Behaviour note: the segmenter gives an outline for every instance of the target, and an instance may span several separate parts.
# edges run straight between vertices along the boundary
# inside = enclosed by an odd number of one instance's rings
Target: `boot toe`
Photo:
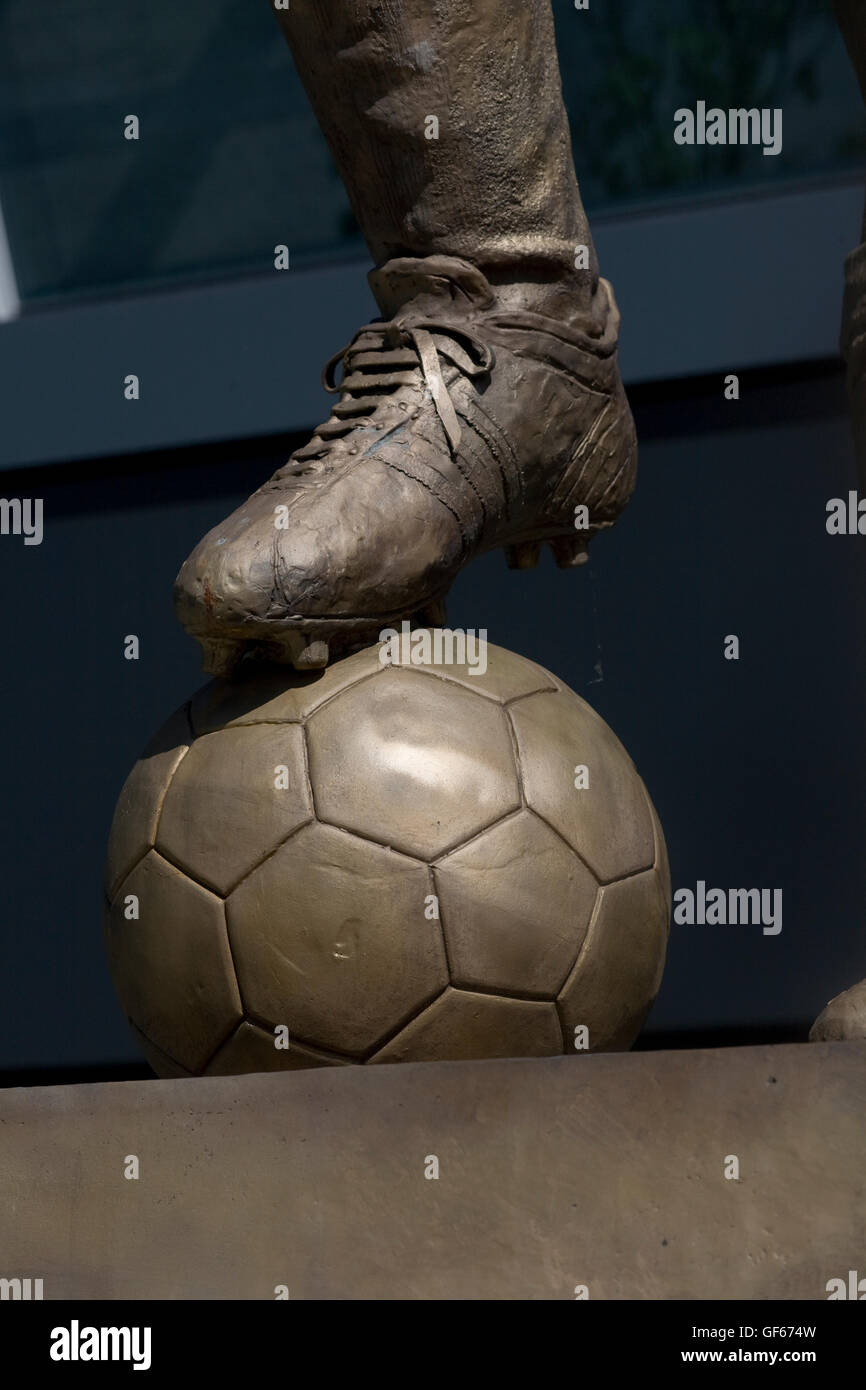
[[[371,463],[371,476],[363,478],[361,468],[328,488],[303,492],[264,490],[203,539],[180,569],[173,596],[179,620],[193,635],[266,639],[283,628],[313,623],[373,623],[429,595],[419,585],[442,565],[453,569],[460,544],[441,517],[431,517],[429,503],[415,482]],[[287,511],[281,517],[277,508],[288,499]]]
[[[276,580],[275,561],[275,532],[272,519],[244,520],[235,515],[206,535],[183,564],[174,584],[174,603],[179,619],[188,630],[197,634],[206,631],[230,631],[266,620],[272,607]]]

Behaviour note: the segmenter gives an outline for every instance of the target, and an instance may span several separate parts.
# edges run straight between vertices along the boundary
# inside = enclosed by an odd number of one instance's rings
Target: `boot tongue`
[[[493,303],[495,296],[485,276],[472,264],[459,258],[434,255],[423,258],[394,258],[368,274],[368,281],[377,303],[384,317],[391,319],[411,305],[413,313],[429,318],[447,311],[465,312],[473,308],[482,309]]]

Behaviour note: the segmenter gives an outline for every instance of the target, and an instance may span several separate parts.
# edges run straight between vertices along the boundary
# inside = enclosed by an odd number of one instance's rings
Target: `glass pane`
[[[107,0],[0,0],[0,195],[23,300],[146,289],[173,282],[271,271],[275,243],[287,243],[295,264],[359,252],[358,230],[267,0],[156,0],[134,7]],[[576,10],[571,0],[554,0],[564,85],[581,185],[589,211],[835,173],[858,166],[866,148],[859,91],[828,7],[816,0],[669,0],[663,5],[627,0]],[[676,146],[673,111],[700,101],[720,107],[784,108],[784,141],[779,156],[764,156],[756,146]],[[140,139],[124,139],[124,118],[138,116]]]

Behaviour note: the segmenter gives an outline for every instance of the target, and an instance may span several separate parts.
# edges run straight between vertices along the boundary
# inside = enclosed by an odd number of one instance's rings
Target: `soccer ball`
[[[224,1074],[336,1064],[546,1055],[627,1048],[635,1038],[660,984],[669,923],[670,880],[662,831],[644,785],[618,739],[591,707],[546,670],[508,651],[487,645],[487,662],[416,665],[414,649],[389,655],[376,645],[311,674],[261,666],[242,679],[208,683],[157,734],[123,786],[111,828],[106,869],[106,945],[115,986],[142,1050],[159,1075]]]

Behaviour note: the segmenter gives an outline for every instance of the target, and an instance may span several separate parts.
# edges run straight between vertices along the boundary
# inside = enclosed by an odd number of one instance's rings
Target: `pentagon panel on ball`
[[[670,882],[661,827],[639,776],[615,735],[584,701],[538,665],[488,643],[481,660],[430,659],[436,645],[420,646],[372,646],[312,673],[245,663],[236,679],[212,681],[162,728],[131,772],[117,803],[106,863],[106,944],[115,987],[142,1051],[161,1076],[217,1074],[349,1064],[557,1054],[630,1046],[660,985],[669,922]]]

